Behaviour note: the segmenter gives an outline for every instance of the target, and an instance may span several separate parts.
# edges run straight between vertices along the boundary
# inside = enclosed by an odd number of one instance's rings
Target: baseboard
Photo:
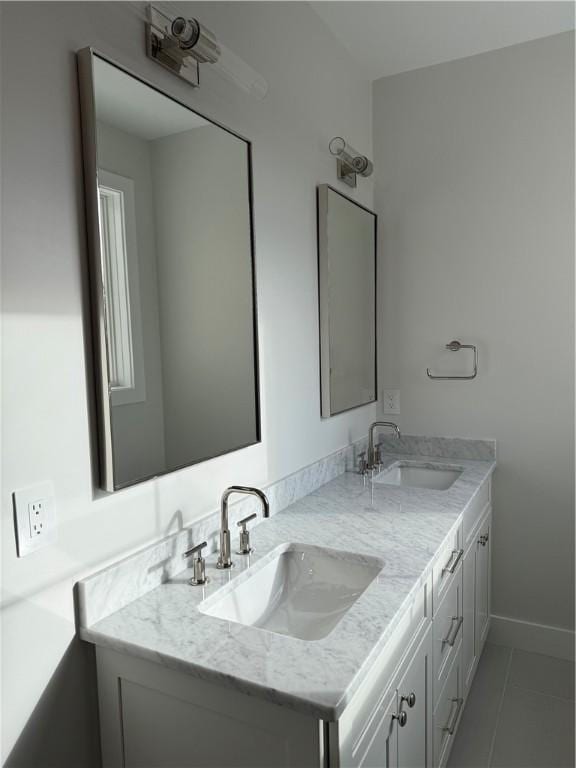
[[[533,623],[502,616],[492,615],[490,632],[488,640],[495,644],[503,645],[567,660],[574,661],[575,655],[575,635],[573,631],[557,627]]]

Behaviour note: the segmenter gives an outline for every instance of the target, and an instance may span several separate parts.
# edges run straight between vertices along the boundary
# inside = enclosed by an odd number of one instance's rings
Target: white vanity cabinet
[[[431,583],[429,578],[414,597],[367,680],[362,684],[338,721],[328,724],[329,750],[329,768],[398,768],[431,767],[431,717],[432,633],[430,603]]]
[[[329,763],[330,768],[334,765],[345,768],[431,768],[431,746],[429,737],[432,725],[431,677],[432,669],[432,632],[430,626],[416,643],[416,648],[411,648],[400,668],[368,716],[367,720],[356,724],[356,730],[348,728],[349,713],[345,712],[338,723],[331,724],[329,736],[332,759]],[[339,750],[335,755],[334,744]],[[357,702],[356,706],[362,706],[363,702]]]
[[[445,768],[467,696],[490,625],[490,585],[491,529],[490,480],[486,480],[466,509],[460,521],[438,551],[428,576],[421,580],[395,620],[394,628],[349,701],[336,719],[324,720],[301,700],[281,701],[274,690],[261,696],[243,691],[241,682],[236,688],[179,671],[177,661],[160,663],[97,646],[98,677],[103,768],[232,768],[247,767],[318,768]]]
[[[112,649],[97,647],[98,689],[103,768],[317,768],[321,765],[322,729],[318,719],[260,698],[196,678],[150,661],[118,653]]]
[[[490,605],[491,583],[491,512],[488,506],[477,526],[464,557],[463,572],[463,594],[464,616],[462,649],[463,663],[463,678],[464,698],[467,696],[489,628],[491,606]]]
[[[480,650],[482,649],[488,633],[490,620],[491,572],[491,514],[489,513],[484,519],[479,527],[476,544],[475,600],[476,626],[477,645]]]
[[[407,715],[403,726],[400,720],[395,720],[398,730],[398,768],[413,768],[413,766],[431,766],[431,709],[430,702],[432,663],[431,642],[431,630],[429,630],[416,651],[398,686],[398,709],[400,716]]]
[[[431,666],[431,632],[429,628],[410,659],[407,667],[382,698],[365,727],[349,751],[344,744],[339,752],[339,765],[343,768],[347,766],[355,768],[412,768],[419,766],[431,768],[431,712],[429,699]]]
[[[489,500],[489,486],[475,500],[486,502],[486,506],[480,510],[479,517],[469,531],[467,539],[463,529],[463,539],[467,549],[439,606],[435,608],[433,620],[435,646],[434,651],[434,701],[433,736],[434,768],[442,768],[446,765],[460,718],[490,626],[491,532],[491,512]]]
[[[442,768],[446,765],[460,718],[490,626],[490,569],[491,487],[488,479],[479,490],[465,512],[459,535],[454,539],[453,562],[458,564],[452,575],[444,575],[446,582],[439,604],[434,605],[433,627],[434,631],[434,697],[433,740],[434,768]]]
[[[458,725],[464,702],[462,687],[462,664],[461,645],[459,645],[449,670],[447,678],[437,697],[433,718],[433,738],[434,768],[442,768],[446,765],[452,745],[455,732]]]

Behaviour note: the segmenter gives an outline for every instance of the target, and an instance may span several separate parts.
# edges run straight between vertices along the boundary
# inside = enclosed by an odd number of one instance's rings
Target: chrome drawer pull
[[[448,733],[449,735],[453,735],[460,713],[463,703],[463,698],[453,698],[451,703],[455,704],[456,702],[457,706],[447,725],[442,728],[443,731]]]
[[[454,574],[455,571],[464,553],[463,549],[458,550],[453,550],[450,559],[446,565],[442,570],[442,576],[446,573]]]
[[[446,638],[442,640],[442,646],[447,645],[453,647],[463,622],[463,616],[458,617],[452,617],[451,628],[450,632]]]

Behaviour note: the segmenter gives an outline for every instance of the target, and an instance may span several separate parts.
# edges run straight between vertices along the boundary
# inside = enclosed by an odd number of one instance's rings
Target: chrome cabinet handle
[[[405,695],[401,696],[401,705],[402,707],[402,702],[406,702],[409,708],[413,708],[415,706],[416,700],[416,696],[414,692],[410,692],[407,696]]]
[[[487,546],[486,545],[489,539],[489,534],[484,534],[483,536],[482,534],[477,542],[483,546]]]
[[[463,698],[452,698],[452,704],[456,703],[457,705],[452,714],[448,722],[442,729],[443,731],[448,733],[449,735],[453,734],[458,720],[463,703]]]
[[[453,550],[450,558],[448,562],[442,570],[442,576],[446,573],[453,574],[455,571],[464,553],[463,549],[458,550]]]
[[[400,727],[404,727],[406,725],[407,721],[407,714],[405,711],[401,710],[398,714],[393,714],[392,717],[393,721],[394,719],[398,720],[398,723]]]
[[[196,586],[207,584],[208,579],[205,574],[205,561],[200,552],[207,546],[207,542],[205,541],[187,550],[182,557],[186,558],[194,555],[193,566],[193,576],[189,581],[190,584]]]
[[[461,627],[463,623],[463,616],[458,617],[452,617],[451,628],[446,638],[442,640],[442,646],[447,645],[453,647]]]

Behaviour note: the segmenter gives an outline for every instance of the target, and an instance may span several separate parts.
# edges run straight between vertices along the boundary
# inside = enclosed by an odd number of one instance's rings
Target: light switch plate
[[[393,414],[400,415],[400,389],[383,389],[383,410],[384,414]]]
[[[55,511],[54,491],[51,482],[46,482],[13,492],[14,517],[18,557],[23,557],[55,541],[57,537],[57,529]]]

